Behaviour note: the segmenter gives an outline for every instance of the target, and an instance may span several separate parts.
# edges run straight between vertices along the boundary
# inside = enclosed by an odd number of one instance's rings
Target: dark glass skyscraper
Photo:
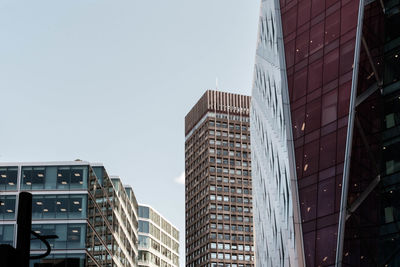
[[[250,97],[246,96],[215,91],[207,91],[187,115],[185,119],[185,170],[186,214],[186,267],[247,267],[254,266],[253,259],[253,234],[252,211],[251,168],[250,136],[249,125]]]
[[[400,190],[400,107],[400,0],[369,1],[347,0],[274,0],[262,2],[252,100],[251,122],[253,153],[254,217],[256,228],[256,261],[259,266],[365,266],[400,266],[400,204],[399,200]]]

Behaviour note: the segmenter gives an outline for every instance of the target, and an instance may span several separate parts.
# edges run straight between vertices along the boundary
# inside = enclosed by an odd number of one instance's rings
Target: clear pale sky
[[[184,117],[206,89],[214,89],[217,76],[219,90],[245,94],[251,93],[260,0],[71,0],[67,1],[43,0],[0,0],[0,161],[59,161],[80,159],[104,164],[109,174],[120,175],[124,183],[132,186],[139,202],[151,205],[181,230],[181,263],[184,264],[184,186],[175,180],[184,172]]]

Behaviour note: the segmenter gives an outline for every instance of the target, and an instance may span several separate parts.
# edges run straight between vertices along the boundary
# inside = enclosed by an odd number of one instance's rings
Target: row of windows
[[[60,189],[64,190],[73,189],[83,189],[87,188],[88,170],[87,166],[76,166],[72,167],[64,166],[59,167],[55,166],[51,166],[47,167],[22,167],[22,174],[21,189],[31,190],[48,189]]]
[[[246,187],[247,186],[251,186],[251,181],[248,179],[236,178],[232,177],[228,178],[229,177],[215,176],[211,175],[210,177],[209,175],[209,181],[213,183],[220,183],[233,184],[237,183],[238,184],[242,184]],[[193,181],[186,186],[186,191],[187,197],[190,197],[195,194],[200,193],[200,190],[207,182],[206,178],[193,188],[191,190],[190,187],[196,182],[194,181]],[[243,191],[244,194],[251,194],[251,189],[248,189],[244,188]],[[224,192],[228,192],[225,187],[224,188]],[[216,191],[220,191],[218,186]]]
[[[246,264],[241,264],[231,263],[233,264],[227,263],[210,263],[209,265],[208,263],[206,267],[250,267],[254,265]]]
[[[166,221],[158,214],[152,209],[148,207],[143,206],[139,206],[138,211],[140,219],[141,218],[145,218],[149,219],[157,225],[159,226],[165,231],[176,239],[179,240],[179,231]]]
[[[232,234],[226,233],[225,234],[221,233],[211,233],[210,235],[210,239],[226,240],[237,241],[251,242],[253,241],[253,237],[249,235]]]
[[[198,222],[194,224],[190,225],[186,225],[186,233],[187,237],[194,235],[198,236],[202,233],[207,231],[211,228],[212,229],[224,230],[228,231],[230,229],[231,231],[250,232],[252,233],[253,229],[254,228],[250,225],[231,224],[234,222],[245,223],[252,223],[252,212],[250,208],[250,216],[245,216],[243,217],[239,215],[235,215],[231,214],[232,220],[229,220],[229,215],[225,215],[215,216],[213,214],[213,218],[219,220],[226,221],[225,224],[218,223],[218,224],[214,223],[210,223],[204,224]],[[232,207],[232,213],[236,211],[236,207]],[[195,216],[191,216],[197,218],[202,215],[196,216],[199,212]],[[244,209],[249,210],[248,207]]]
[[[235,138],[241,140],[248,140],[250,139],[248,134],[242,134],[229,132],[229,133],[225,131],[219,131],[209,130],[209,132],[208,132],[210,136],[215,136],[219,137],[220,136],[224,137]]]
[[[253,246],[249,245],[238,244],[224,243],[217,243],[213,242],[209,244],[211,249],[225,250],[234,250],[250,252],[248,251],[254,251],[254,250]]]
[[[220,186],[210,185],[209,190],[210,188],[210,191],[224,192],[228,192],[240,194],[251,194],[252,192],[252,190],[247,188],[238,188],[226,186]]]
[[[228,221],[232,221],[232,222],[236,221],[241,222],[248,222],[248,223],[252,222],[252,217],[250,216],[240,216],[224,214],[225,215],[219,214],[210,214],[210,219],[213,220]]]
[[[252,203],[252,202],[251,198],[243,197],[233,197],[218,195],[211,194],[209,197],[211,201],[217,201],[230,202],[245,203]]]
[[[59,237],[56,239],[49,239],[48,241],[53,249],[74,249],[78,248],[85,249],[86,247],[86,224],[32,224],[32,231],[33,231],[41,235],[56,235]],[[39,240],[35,239],[31,241],[31,250],[40,249],[46,249],[45,244]]]
[[[196,159],[194,161],[190,159],[186,164],[186,170],[185,168],[186,174],[190,180],[196,180],[191,178],[197,178],[193,176],[201,177],[205,175],[206,173],[206,169],[205,171],[204,166],[206,166],[206,161],[208,161],[208,153],[205,151],[201,152],[203,153],[198,154]],[[199,166],[195,166],[197,167],[195,168],[192,167],[196,165],[194,164],[198,164],[201,162],[203,163]]]
[[[154,266],[167,267],[171,267],[173,266],[163,260],[159,257],[150,252],[146,251],[139,251],[139,255],[138,257],[139,263],[147,265],[150,264],[151,266],[156,265]],[[175,265],[178,265],[178,258],[175,256],[173,260]],[[143,265],[138,265],[141,266]]]
[[[198,198],[199,196],[205,195],[206,189],[205,187],[204,189],[199,192],[201,193],[196,195],[196,197],[186,202],[186,216],[190,218],[189,219],[188,223],[190,223],[200,217],[202,217],[200,216],[206,212],[206,211],[205,207],[201,208],[205,203],[206,202],[206,198],[204,196],[199,202],[195,202]],[[218,195],[212,194],[207,197],[209,200],[214,201],[237,203],[252,204],[252,199],[247,197],[238,197],[234,196]],[[214,205],[216,204],[210,204],[215,206],[210,206],[210,208],[214,207],[218,207]],[[196,203],[196,205],[192,207],[192,203]],[[238,208],[238,212],[241,212],[241,208]],[[194,213],[194,216],[190,216],[190,215]]]
[[[207,193],[207,185],[206,187],[207,181],[208,180],[204,179],[191,189],[190,186],[186,186],[186,198],[187,200],[190,199],[186,206],[191,206],[192,203],[195,203],[196,200],[200,198]],[[195,182],[193,180],[191,184]]]
[[[209,154],[214,155],[214,154],[219,155],[235,157],[246,159],[247,158],[251,158],[251,154],[250,152],[246,152],[236,151],[230,150],[209,148]]]
[[[209,236],[206,234],[203,235],[195,234],[196,235],[188,236],[187,235],[186,242],[188,244],[186,247],[187,252],[190,250],[188,249],[192,249],[203,244],[207,242]]]
[[[32,219],[49,218],[70,218],[68,219],[77,218],[86,218],[87,204],[87,195],[74,195],[33,195],[32,204]]]
[[[239,130],[245,131],[249,130],[250,127],[245,125],[235,124],[229,123],[229,129],[232,130]],[[227,122],[213,121],[209,121],[209,126],[213,127],[214,126],[218,128],[228,128],[228,124]]]
[[[193,262],[188,264],[189,267],[195,267],[200,266],[200,263],[205,262],[209,259],[214,260],[221,260],[244,261],[252,261],[254,260],[254,256],[250,254],[239,254],[233,253],[235,254],[225,253],[209,253]],[[247,265],[235,263],[210,263],[206,265],[203,266],[212,267],[248,267],[253,266],[250,264],[245,264]],[[194,258],[191,254],[187,258],[187,262]]]
[[[248,232],[252,232],[253,231],[253,227],[249,225],[245,225],[223,224],[210,223],[210,228],[213,229],[229,231],[229,230],[234,231]]]
[[[211,253],[211,259],[218,259],[233,260],[246,261],[250,261],[252,260],[252,256],[250,255],[244,254],[246,255],[241,254],[237,254],[221,253]]]
[[[248,167],[251,166],[251,161],[247,161],[239,159],[235,159],[221,158],[210,157],[209,160],[210,163],[225,164],[225,165],[238,166]]]
[[[250,144],[246,143],[236,142],[230,142],[222,140],[218,140],[210,139],[209,142],[210,145],[214,145],[228,147],[228,146],[232,148],[243,148],[245,149],[250,148]]]
[[[251,171],[238,169],[221,168],[219,167],[216,168],[212,166],[209,169],[211,174],[212,173],[223,173],[228,174],[228,173],[232,175],[238,175],[249,176],[251,175]]]
[[[216,113],[215,116],[215,118],[220,119],[228,119],[229,117],[229,120],[234,121],[249,122],[250,120],[249,116],[247,114],[247,116],[229,115],[222,113]],[[241,108],[235,107],[234,106],[231,108],[236,109],[237,109],[241,111],[248,111],[248,109]]]
[[[163,255],[171,260],[176,260],[176,263],[174,264],[177,264],[178,258],[172,251],[155,240],[154,239],[147,236],[145,236],[139,235],[139,242],[140,250],[144,249],[148,249],[151,248],[159,252]],[[175,252],[178,253],[178,251]]]
[[[218,176],[217,177],[213,176],[210,176],[209,179],[211,182],[224,183],[228,183],[232,184],[236,182],[236,183],[246,185],[244,186],[251,185],[251,183],[249,179],[236,178],[236,179],[232,177],[231,178]]]
[[[210,204],[210,210],[213,211],[217,210],[220,211],[224,210],[225,211],[237,212],[242,213],[240,212],[248,213],[252,213],[252,208],[246,207],[236,206],[224,205],[220,205]]]

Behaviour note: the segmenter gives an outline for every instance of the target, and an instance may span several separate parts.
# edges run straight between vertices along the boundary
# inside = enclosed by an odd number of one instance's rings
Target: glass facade
[[[1,191],[16,190],[17,187],[17,183],[18,169],[14,167],[1,167],[0,170],[0,189]]]
[[[14,235],[14,225],[11,225],[4,224],[0,225],[0,244],[4,244],[13,245]]]
[[[398,201],[397,195],[399,164],[398,146],[400,133],[397,128],[399,122],[400,34],[400,4],[399,0],[377,1],[333,0],[320,1],[306,0],[282,0],[278,1],[262,1],[252,103],[253,178],[255,195],[255,219],[262,222],[261,215],[267,211],[268,216],[277,209],[293,203],[293,209],[289,210],[288,223],[294,222],[294,237],[297,254],[287,256],[289,260],[298,258],[298,265],[315,266],[400,266],[400,255],[396,247],[400,232],[397,226]],[[270,166],[282,161],[279,151],[274,145],[277,141],[275,136],[287,137],[287,151],[283,151],[283,158],[288,158],[287,180],[292,182],[291,191],[292,203],[286,198],[275,201],[264,187],[263,183],[270,185],[282,176],[283,172],[269,172]],[[289,266],[288,262],[274,262],[278,251],[283,251],[277,242],[269,243],[262,241],[256,243],[256,261],[263,266]],[[271,225],[269,220],[255,229],[260,235],[282,235],[279,231],[267,229],[275,226],[275,217]],[[289,237],[291,233],[290,228],[281,228]],[[286,132],[278,127],[286,124]],[[296,232],[296,225],[301,226],[301,231]]]
[[[350,210],[345,224],[343,254],[343,266],[400,266],[400,254],[397,248],[400,244],[399,215],[400,210],[399,203],[400,174],[399,161],[400,136],[399,125],[400,89],[400,31],[398,25],[400,25],[400,1],[396,0],[373,2],[365,6],[363,21],[363,33],[364,43],[360,50],[360,69],[358,76],[357,96],[368,94],[364,101],[359,103],[356,109],[354,132],[352,143],[352,156],[348,184],[347,206]]]
[[[84,254],[52,254],[41,260],[31,260],[31,264],[39,263],[46,264],[51,264],[51,266],[56,265],[56,266],[75,267],[85,267],[86,262],[87,262],[86,258]]]
[[[21,189],[28,190],[33,190],[46,189],[50,190],[55,189],[59,190],[82,189],[87,189],[88,173],[88,166],[45,166],[41,167],[22,167],[22,178]]]
[[[15,219],[16,196],[14,195],[3,195],[1,196],[0,197],[0,220],[11,220]]]
[[[119,177],[109,177],[104,167],[79,161],[56,164],[44,163],[26,164],[22,163],[9,166],[3,162],[0,167],[0,178],[3,193],[0,197],[0,217],[5,224],[0,225],[0,242],[15,246],[14,228],[16,221],[17,195],[19,190],[32,192],[32,230],[41,235],[57,235],[59,238],[49,240],[52,250],[52,254],[43,259],[31,261],[31,267],[35,263],[56,263],[65,266],[137,266],[138,249],[137,244],[138,236],[137,232],[138,224],[137,216],[138,206],[131,187],[123,187]],[[31,250],[33,254],[39,254],[46,250],[45,244],[36,239],[31,240]]]
[[[347,132],[347,127],[350,93],[351,89],[358,11],[358,0],[316,1],[306,0],[292,5],[290,1],[281,1],[280,6],[282,14],[282,25],[284,40],[287,76],[292,122],[292,127],[295,155],[299,200],[303,233],[305,261],[307,266],[327,266],[335,264],[341,191]]]
[[[56,219],[83,219],[87,218],[87,195],[73,194],[69,194],[67,195],[34,195],[32,200],[33,204],[32,209],[32,218],[35,219],[49,218]]]

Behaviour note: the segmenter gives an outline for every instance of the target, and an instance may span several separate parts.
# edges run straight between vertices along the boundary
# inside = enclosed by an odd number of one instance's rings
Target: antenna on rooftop
[[[216,77],[216,89],[218,92],[218,77]]]

